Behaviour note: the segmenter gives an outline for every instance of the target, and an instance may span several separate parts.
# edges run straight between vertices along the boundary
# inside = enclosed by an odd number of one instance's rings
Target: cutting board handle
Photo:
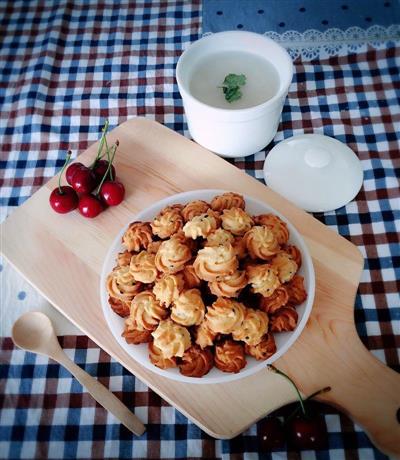
[[[400,375],[383,364],[368,351],[359,340],[351,340],[351,349],[344,345],[346,354],[341,361],[341,366],[335,359],[337,379],[330,383],[332,391],[324,395],[319,399],[338,407],[345,412],[366,431],[371,441],[384,453],[400,458]]]

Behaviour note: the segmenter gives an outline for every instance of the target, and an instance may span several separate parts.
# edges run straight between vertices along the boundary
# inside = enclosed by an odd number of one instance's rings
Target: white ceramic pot
[[[293,66],[292,61],[287,51],[271,39],[255,33],[242,31],[228,31],[207,36],[193,43],[179,58],[176,70],[176,77],[180,93],[182,97],[190,134],[197,143],[218,154],[225,157],[233,157],[244,156],[256,153],[267,145],[276,134],[284,103],[293,75]],[[267,60],[273,65],[279,76],[279,87],[277,93],[270,99],[258,105],[249,108],[232,110],[213,107],[204,103],[193,97],[189,90],[191,76],[199,61],[203,59],[212,53],[219,53],[224,51],[249,52],[258,55]]]

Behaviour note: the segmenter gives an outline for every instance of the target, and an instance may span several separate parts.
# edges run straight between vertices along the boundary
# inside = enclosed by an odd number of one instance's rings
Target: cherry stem
[[[107,138],[105,138],[104,141],[105,146],[107,155],[108,157],[108,152],[109,148],[107,140]],[[105,156],[104,155],[103,153],[99,159],[101,159]]]
[[[72,153],[70,149],[67,154],[66,159],[59,175],[58,183],[59,193],[61,195],[65,194],[64,193],[61,188],[61,178],[63,173],[69,162]]]
[[[310,395],[304,400],[305,402],[308,401],[318,395],[326,393],[332,390],[330,386],[328,386],[316,391]],[[286,423],[287,423],[299,412],[300,408],[298,406],[286,419]]]
[[[283,372],[278,369],[274,366],[272,365],[268,365],[268,368],[279,375],[280,375],[287,379],[292,385],[297,393],[301,408],[302,411],[305,416],[306,414],[306,409],[305,411],[304,401],[296,385],[292,379],[287,375]]]
[[[99,144],[98,151],[96,157],[94,161],[90,167],[90,169],[93,169],[99,159],[100,159],[104,156],[102,153],[104,145],[105,144],[107,145],[106,139],[106,135],[108,130],[109,125],[109,121],[107,120],[106,120],[103,128],[102,129],[102,135]]]
[[[106,171],[98,187],[98,190],[96,194],[98,196],[102,186],[111,169],[112,164],[116,153],[117,147],[119,146],[119,142],[117,139],[115,143],[111,148],[113,150],[112,153],[111,158],[110,160],[109,158],[109,163]],[[110,154],[108,152],[108,154],[110,159]]]
[[[108,165],[112,164],[112,161],[110,157],[110,150],[107,143],[107,139],[106,141],[106,154],[107,152]],[[111,166],[109,166],[109,170],[110,180],[112,181],[113,179],[112,170]]]
[[[328,386],[316,391],[310,395],[304,400],[307,401],[313,398],[318,395],[327,393],[327,392],[331,391],[331,387],[329,386]]]

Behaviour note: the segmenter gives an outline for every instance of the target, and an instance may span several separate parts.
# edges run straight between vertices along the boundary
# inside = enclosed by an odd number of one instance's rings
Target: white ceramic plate
[[[296,308],[299,316],[298,325],[294,331],[274,334],[277,350],[275,354],[265,361],[259,361],[247,356],[247,366],[237,374],[224,373],[215,367],[206,375],[201,378],[186,377],[180,374],[178,368],[163,370],[158,368],[151,363],[148,356],[147,344],[133,345],[127,344],[121,334],[124,328],[124,320],[113,312],[108,303],[108,296],[106,288],[106,278],[114,266],[117,254],[123,250],[121,239],[131,221],[151,221],[160,210],[169,205],[177,203],[185,204],[193,200],[199,200],[211,201],[214,196],[225,192],[221,190],[195,190],[174,195],[157,202],[134,216],[119,233],[114,240],[108,252],[103,265],[100,286],[100,292],[103,311],[106,321],[118,343],[133,358],[148,369],[162,376],[183,382],[199,384],[222,383],[246,377],[266,368],[266,364],[274,362],[287,351],[299,336],[303,329],[311,312],[315,290],[315,276],[311,257],[304,241],[295,228],[276,210],[267,204],[245,195],[246,205],[246,210],[252,215],[267,213],[273,213],[279,216],[287,223],[290,234],[289,242],[297,246],[302,254],[302,266],[299,272],[305,279],[305,288],[308,294],[307,300]]]

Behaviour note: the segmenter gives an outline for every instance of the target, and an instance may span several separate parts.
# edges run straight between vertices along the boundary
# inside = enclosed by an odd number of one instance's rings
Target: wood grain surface
[[[287,353],[275,365],[292,376],[306,395],[329,384],[333,389],[320,399],[340,407],[365,429],[375,444],[384,452],[400,455],[400,425],[398,421],[400,404],[400,376],[373,357],[361,344],[354,326],[354,301],[363,265],[362,256],[355,246],[239,169],[182,136],[154,122],[141,118],[135,118],[122,124],[109,134],[110,141],[119,140],[120,146],[116,160],[118,175],[126,187],[126,198],[120,206],[109,209],[94,220],[85,219],[76,212],[65,215],[55,214],[48,205],[49,192],[56,186],[57,178],[53,178],[10,216],[2,226],[2,250],[5,256],[49,301],[101,347],[160,395],[208,433],[216,438],[232,438],[271,411],[295,399],[292,388],[280,376],[264,371],[250,377],[225,384],[193,385],[168,380],[143,368],[118,345],[105,323],[99,297],[99,276],[105,255],[116,234],[138,211],[171,194],[195,189],[218,188],[244,193],[266,202],[287,217],[303,236],[311,252],[316,273],[316,296],[312,313],[304,331]],[[95,155],[97,143],[79,156],[79,161],[89,164]]]

